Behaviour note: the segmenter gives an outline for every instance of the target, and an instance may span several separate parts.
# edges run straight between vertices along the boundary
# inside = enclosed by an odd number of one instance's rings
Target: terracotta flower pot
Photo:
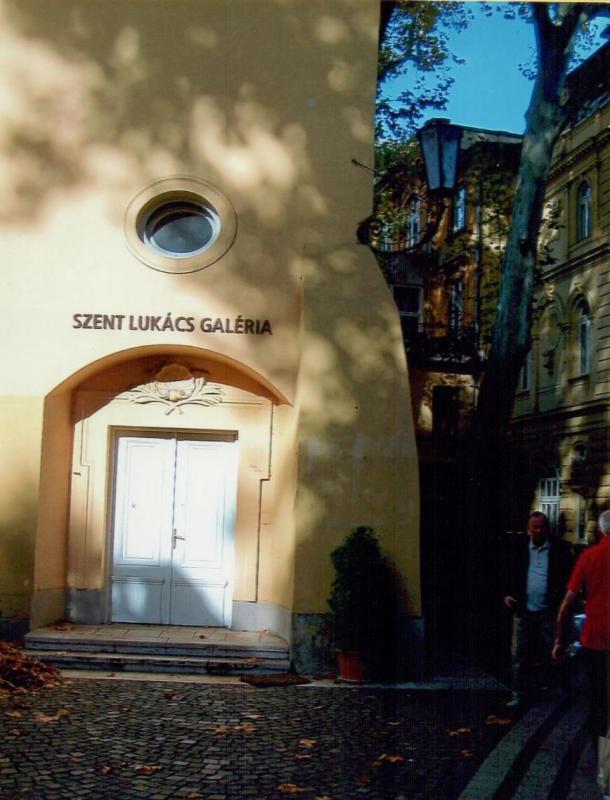
[[[361,683],[365,681],[366,677],[366,671],[364,663],[361,656],[357,653],[352,651],[343,651],[337,648],[336,653],[338,664],[338,671],[340,679],[350,682]]]

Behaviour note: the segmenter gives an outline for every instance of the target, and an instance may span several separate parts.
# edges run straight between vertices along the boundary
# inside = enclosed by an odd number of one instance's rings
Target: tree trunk
[[[550,167],[554,145],[568,117],[562,107],[539,99],[540,87],[536,87],[527,117],[528,123],[524,138],[511,224],[502,269],[501,287],[494,331],[480,392],[476,418],[477,435],[486,439],[501,439],[509,423],[520,370],[530,349],[532,305],[539,230],[543,211],[546,178]]]
[[[600,13],[607,13],[609,4],[573,3],[558,4],[558,18],[551,19],[548,3],[530,3],[531,11],[536,30],[538,70],[528,110],[510,229],[502,269],[499,302],[491,345],[480,390],[475,422],[477,440],[485,451],[491,444],[499,444],[508,429],[520,370],[530,349],[532,305],[539,230],[543,212],[546,182],[555,144],[570,115],[570,99],[566,84],[569,63],[577,32],[587,20]]]

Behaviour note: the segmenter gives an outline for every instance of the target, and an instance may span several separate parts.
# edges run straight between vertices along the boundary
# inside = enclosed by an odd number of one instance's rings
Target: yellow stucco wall
[[[33,566],[40,469],[40,447],[43,417],[43,400],[38,398],[16,396],[2,399],[0,403],[0,438],[3,456],[0,472],[0,611],[3,615],[28,614],[33,580]]]
[[[413,615],[419,614],[418,486],[407,374],[396,310],[371,253],[356,243],[355,229],[371,208],[372,180],[351,159],[372,163],[378,0],[289,1],[265,0],[96,0],[83,4],[67,0],[3,0],[0,6],[0,163],[5,178],[0,205],[0,244],[3,255],[3,288],[10,301],[0,323],[5,350],[1,393],[9,397],[5,420],[18,465],[3,488],[6,556],[0,562],[1,591],[17,596],[32,578],[36,545],[36,589],[45,593],[54,615],[62,585],[68,580],[71,546],[68,509],[74,397],[87,381],[101,380],[100,392],[112,389],[111,370],[151,352],[205,363],[224,385],[250,391],[273,407],[269,478],[260,487],[259,561],[242,572],[240,596],[251,600],[254,582],[258,600],[305,612],[323,612],[331,578],[329,552],[355,524],[372,524],[405,575]],[[126,208],[143,187],[171,176],[189,176],[212,183],[228,198],[238,218],[235,243],[219,261],[199,271],[179,275],[150,269],[129,251],[124,232]],[[236,320],[239,316],[270,321],[273,334],[249,335],[203,331],[201,318]],[[163,321],[191,316],[195,330],[130,330],[129,318],[153,316]],[[120,329],[75,327],[76,314],[122,317]],[[32,409],[21,435],[25,395]],[[78,578],[86,588],[101,578],[88,574]],[[40,504],[36,502],[41,451],[42,469]],[[45,396],[47,424],[42,442],[42,409]],[[14,547],[14,530],[24,530]],[[108,463],[100,465],[104,484]]]

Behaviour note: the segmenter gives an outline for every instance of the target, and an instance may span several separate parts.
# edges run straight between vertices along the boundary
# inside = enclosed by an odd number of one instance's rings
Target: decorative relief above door
[[[210,406],[220,404],[223,398],[223,390],[217,385],[208,383],[207,377],[203,374],[197,375],[193,374],[189,368],[181,364],[173,363],[163,366],[154,377],[153,381],[138,386],[119,395],[119,399],[123,399],[138,404],[160,403],[168,407],[166,412],[168,416],[176,410],[181,414],[181,406],[188,405]]]

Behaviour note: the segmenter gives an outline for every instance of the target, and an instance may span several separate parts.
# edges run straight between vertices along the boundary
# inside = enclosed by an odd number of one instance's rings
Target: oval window
[[[153,208],[146,216],[143,226],[143,236],[145,243],[168,256],[176,258],[185,258],[202,252],[213,244],[220,232],[220,221],[214,210],[194,201],[186,200],[176,200],[163,203]]]
[[[229,200],[218,188],[205,181],[185,176],[177,176],[156,181],[143,189],[132,199],[127,208],[124,221],[124,231],[128,247],[137,258],[148,266],[163,272],[174,273],[187,273],[197,271],[214,263],[224,256],[234,242],[237,231],[237,217]]]

